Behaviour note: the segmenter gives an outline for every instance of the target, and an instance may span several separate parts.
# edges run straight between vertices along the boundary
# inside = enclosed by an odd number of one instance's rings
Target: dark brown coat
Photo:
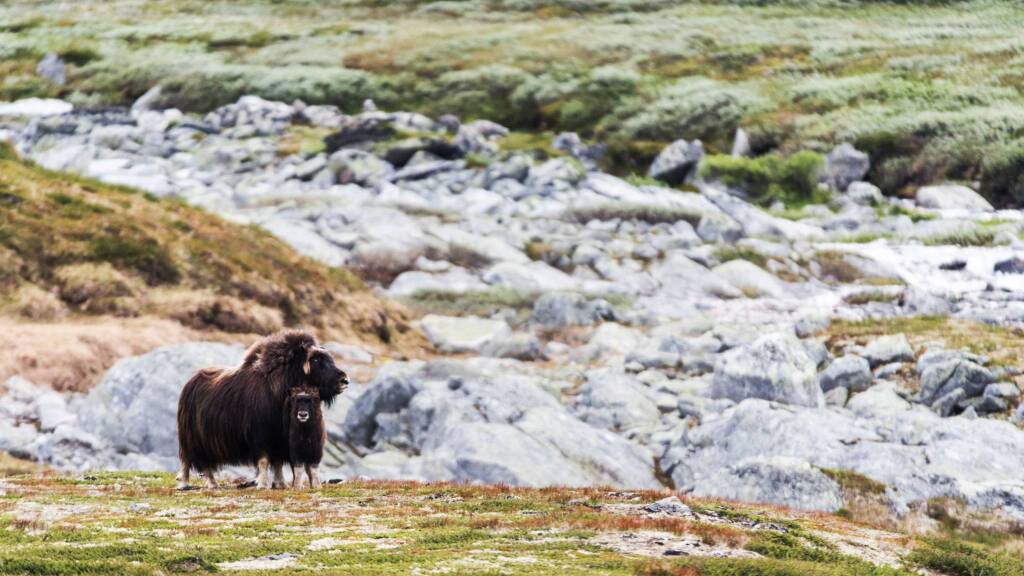
[[[316,388],[293,388],[286,403],[285,416],[285,426],[288,431],[289,461],[293,470],[300,466],[318,466],[322,459],[326,436],[319,392]]]
[[[187,485],[189,469],[211,474],[223,465],[257,464],[262,458],[278,467],[288,461],[289,449],[282,415],[291,387],[315,387],[323,401],[329,404],[343,391],[349,382],[345,373],[336,367],[330,354],[316,345],[315,339],[308,332],[286,331],[268,337],[251,346],[240,366],[228,369],[214,368],[201,369],[187,382],[180,395],[177,416],[179,451],[184,478],[183,484]]]

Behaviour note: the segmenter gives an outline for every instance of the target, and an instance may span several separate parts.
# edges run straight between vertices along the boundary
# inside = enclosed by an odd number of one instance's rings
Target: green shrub
[[[760,99],[753,93],[739,86],[726,84],[698,76],[682,78],[660,92],[652,102],[634,99],[622,105],[613,113],[606,126],[606,131],[613,132],[620,137],[632,139],[672,141],[681,138],[692,139],[697,138],[713,146],[724,148],[731,140],[744,115],[760,105]]]
[[[427,87],[425,106],[431,114],[454,113],[466,119],[488,119],[508,126],[519,127],[532,127],[537,125],[537,112],[529,97],[516,93],[517,89],[527,83],[533,76],[517,68],[503,65],[493,65],[466,70],[459,70],[445,73]]]
[[[825,159],[819,154],[804,150],[787,158],[774,154],[753,158],[739,158],[726,155],[707,156],[701,164],[700,175],[706,179],[717,180],[728,186],[745,192],[758,202],[765,204],[778,200],[788,205],[826,202],[829,195],[817,186]]]
[[[997,205],[1008,204],[1019,204],[1024,202],[1024,141],[986,156],[982,163],[982,171],[980,193]]]
[[[170,254],[153,239],[136,239],[110,235],[96,237],[91,242],[92,255],[95,259],[102,262],[108,262],[118,266],[134,269],[151,285],[175,283],[182,277]]]
[[[925,540],[909,554],[908,561],[917,566],[952,576],[1024,576],[1024,563],[1007,555],[987,551],[978,546],[958,540],[933,538]]]

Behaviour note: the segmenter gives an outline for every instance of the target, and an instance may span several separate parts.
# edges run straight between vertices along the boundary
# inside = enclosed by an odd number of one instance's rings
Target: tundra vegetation
[[[684,2],[540,0],[262,2],[84,0],[59,7],[15,0],[0,7],[0,100],[37,96],[62,96],[82,105],[130,102],[158,82],[163,88],[162,104],[202,112],[251,93],[275,100],[336,104],[351,113],[369,96],[384,108],[491,119],[526,134],[507,141],[507,145],[543,149],[551,139],[530,134],[571,130],[608,144],[607,168],[622,174],[641,173],[664,144],[678,138],[700,138],[710,153],[729,153],[735,128],[746,128],[754,154],[776,154],[756,164],[710,162],[731,177],[753,177],[757,188],[773,197],[780,191],[760,179],[778,172],[799,182],[801,170],[814,162],[809,154],[785,161],[797,152],[825,153],[837,142],[850,142],[872,156],[870,179],[890,195],[911,191],[916,184],[947,179],[980,180],[982,193],[998,203],[1024,200],[1024,66],[1023,13],[1016,2],[993,0],[876,1],[872,0],[693,0]],[[67,84],[57,87],[34,74],[36,62],[46,53],[57,53],[69,66]],[[808,194],[800,186],[785,193]]]
[[[185,493],[175,492],[171,473],[99,473],[90,476],[62,477],[16,468],[4,482],[0,508],[0,574],[167,574],[187,572],[303,573],[390,574],[434,571],[453,574],[545,574],[698,575],[845,575],[908,576],[924,569],[957,576],[1020,576],[1022,572],[1021,537],[965,525],[947,515],[949,507],[939,501],[929,510],[946,521],[941,532],[929,537],[879,530],[828,515],[793,512],[778,508],[713,501],[687,500],[694,517],[644,513],[643,506],[668,495],[665,491],[614,492],[607,489],[526,488],[384,481],[359,481],[328,485],[318,491],[243,491],[232,488]],[[830,471],[848,488],[868,492],[879,489],[863,479]],[[718,552],[719,557],[665,553],[683,546]]]

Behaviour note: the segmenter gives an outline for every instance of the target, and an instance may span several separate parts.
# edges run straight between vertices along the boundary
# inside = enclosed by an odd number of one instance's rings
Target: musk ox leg
[[[209,469],[204,472],[206,488],[210,489],[214,489],[219,488],[215,478],[216,470],[214,469]]]
[[[296,490],[301,489],[303,482],[302,472],[302,468],[292,465],[291,467],[293,479],[292,482],[292,488]]]
[[[273,463],[273,478],[272,489],[284,489],[286,486],[283,469],[283,463]]]
[[[271,489],[271,483],[269,475],[269,468],[270,464],[267,457],[263,457],[259,459],[257,466],[258,470],[257,479],[257,489]]]
[[[177,482],[176,487],[177,490],[186,490],[190,489],[189,481],[190,475],[190,463],[182,459],[180,471],[176,477]]]
[[[309,479],[309,484],[311,489],[319,489],[321,486],[321,479],[320,481],[318,466],[316,465],[306,465],[305,468],[306,474]]]

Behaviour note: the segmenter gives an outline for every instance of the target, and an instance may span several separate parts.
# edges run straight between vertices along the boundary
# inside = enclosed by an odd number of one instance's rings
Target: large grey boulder
[[[585,485],[589,483],[587,473],[577,464],[566,460],[556,447],[533,437],[512,425],[497,423],[461,422],[447,428],[439,443],[433,446],[428,457],[448,473],[452,481],[482,484],[501,484],[536,487],[554,484]]]
[[[866,359],[853,355],[847,355],[835,359],[829,365],[819,376],[819,382],[824,393],[836,388],[844,388],[852,392],[862,392],[871,386],[872,376],[869,363]]]
[[[535,302],[530,318],[530,322],[549,328],[560,328],[570,326],[586,326],[605,321],[614,321],[615,313],[611,305],[605,299],[589,299],[577,293],[545,293]]]
[[[824,407],[824,398],[816,377],[818,362],[810,353],[806,344],[788,332],[764,335],[751,343],[721,354],[715,364],[711,393],[713,398],[725,398],[738,402],[751,397],[795,405],[813,407]]]
[[[833,512],[843,507],[844,503],[841,486],[804,460],[794,458],[777,456],[747,458],[722,469],[705,481],[696,486],[692,493],[694,496],[720,498],[742,501],[767,503],[802,510],[820,510]]]
[[[844,143],[835,147],[826,157],[826,169],[829,181],[836,190],[843,191],[853,182],[862,180],[870,168],[870,162],[867,154],[856,149],[850,143]]]
[[[987,386],[995,382],[995,377],[988,369],[966,358],[952,358],[948,360],[926,364],[924,368],[920,373],[921,387],[918,397],[919,402],[932,405],[938,400],[956,390],[963,390],[965,397],[975,397],[983,394]]]
[[[603,429],[620,432],[657,424],[661,415],[654,398],[640,382],[630,375],[601,370],[592,372],[587,375],[587,382],[581,387],[574,406],[574,411],[583,421]]]
[[[411,400],[422,388],[421,382],[403,375],[382,375],[375,380],[374,384],[357,398],[350,409],[346,412],[343,427],[344,437],[357,448],[372,448],[380,438],[377,433],[381,421],[407,408]]]
[[[989,212],[994,210],[993,206],[984,198],[972,189],[962,185],[949,184],[925,186],[917,190],[915,198],[918,205],[922,207],[936,209],[953,209],[973,211]]]
[[[701,140],[696,140],[689,142],[682,140],[677,140],[662,150],[655,159],[648,171],[648,176],[674,186],[685,182],[691,178],[704,155],[704,150]]]
[[[878,206],[883,200],[883,196],[880,189],[876,186],[868,182],[858,181],[850,183],[846,189],[846,196],[850,201],[859,206]]]
[[[190,377],[200,368],[234,366],[241,362],[245,350],[240,346],[217,343],[187,343],[158,348],[144,355],[122,359],[109,369],[99,384],[90,391],[78,408],[79,424],[82,429],[106,441],[112,449],[127,452],[165,456],[177,456],[176,419],[177,402],[181,390]]]
[[[525,486],[567,485],[609,485],[635,487],[658,487],[653,471],[653,455],[647,450],[611,432],[591,426],[574,416],[550,393],[546,391],[514,361],[481,359],[481,368],[466,362],[434,362],[423,365],[397,366],[378,378],[355,403],[346,416],[344,440],[367,459],[379,464],[378,453],[399,450],[408,457],[397,461],[398,470],[376,470],[381,476],[488,483],[500,482]]]
[[[750,458],[786,457],[802,460],[817,468],[851,470],[888,486],[887,496],[897,508],[936,497],[962,498],[968,505],[988,509],[995,508],[1019,518],[1024,518],[1024,499],[1007,496],[1024,493],[1019,463],[1024,460],[1024,432],[1008,422],[986,419],[943,418],[923,407],[905,404],[901,408],[893,405],[881,412],[868,410],[855,414],[852,410],[836,409],[824,410],[774,404],[759,400],[747,400],[692,429],[670,447],[660,462],[661,468],[672,477],[678,489],[692,491],[711,484],[722,470]],[[850,405],[882,388],[881,384],[851,399]]]

